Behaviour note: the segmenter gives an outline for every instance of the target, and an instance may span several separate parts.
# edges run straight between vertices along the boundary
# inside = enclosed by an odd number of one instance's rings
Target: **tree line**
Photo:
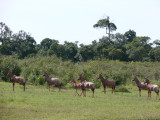
[[[55,55],[63,60],[69,60],[75,62],[92,60],[105,59],[115,60],[126,61],[160,61],[160,40],[156,40],[152,42],[148,42],[150,41],[150,37],[146,36],[137,36],[135,31],[130,29],[131,30],[126,31],[124,34],[118,33],[113,34],[112,31],[116,31],[117,27],[114,23],[110,22],[109,17],[106,18],[102,19],[101,19],[94,25],[92,26],[95,28],[99,27],[100,28],[105,28],[107,36],[101,36],[103,37],[98,40],[99,41],[93,40],[91,44],[87,45],[82,44],[84,43],[78,45],[78,41],[74,42],[71,42],[65,41],[64,44],[60,44],[58,40],[47,38],[43,39],[40,43],[41,44],[37,44],[34,38],[28,33],[22,30],[21,30],[17,33],[13,33],[9,27],[4,23],[0,21],[0,55],[16,55],[21,59],[28,57],[31,57],[39,55],[40,56],[50,56]]]

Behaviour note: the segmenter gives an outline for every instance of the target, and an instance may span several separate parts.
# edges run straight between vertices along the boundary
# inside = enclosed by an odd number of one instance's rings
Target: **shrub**
[[[49,74],[48,75],[52,77],[56,77],[61,79],[64,86],[66,86],[71,79],[72,78],[74,78],[77,82],[78,75],[82,73],[85,79],[88,81],[94,82],[96,88],[99,88],[101,85],[101,81],[97,79],[100,73],[102,73],[104,78],[115,80],[117,85],[129,84],[131,83],[131,79],[133,79],[134,75],[139,75],[141,79],[144,79],[146,75],[147,76],[152,80],[156,79],[158,83],[160,73],[158,72],[160,64],[157,62],[151,63],[153,62],[122,62],[118,61],[100,60],[93,60],[85,62],[74,63],[70,61],[63,61],[55,56],[51,56],[35,56],[17,60],[17,58],[12,56],[0,58],[0,77],[8,81],[8,79],[6,75],[10,69],[12,69],[14,74],[19,75],[21,71],[21,76],[26,77],[24,78],[28,79],[27,84],[34,84],[39,85],[43,84],[45,77],[42,76],[45,71]]]
[[[112,75],[112,79],[115,80],[117,86],[122,84],[126,84],[127,78],[124,76],[126,75],[119,72],[116,73],[113,73]]]
[[[18,75],[20,75],[21,69],[18,64],[17,59],[17,57],[15,56],[9,56],[5,57],[1,58],[0,62],[1,60],[0,65],[0,75],[1,79],[5,81],[9,81],[9,76],[7,75],[10,70],[11,72],[12,70],[13,74]]]
[[[44,85],[45,83],[45,78],[41,75],[37,77],[36,76],[35,84],[38,85]]]
[[[115,92],[123,92],[130,93],[130,92],[126,87],[122,86],[119,86],[121,87],[117,87],[115,90]]]
[[[101,84],[101,81],[96,79],[94,80],[93,81],[95,85],[95,88],[100,88]]]

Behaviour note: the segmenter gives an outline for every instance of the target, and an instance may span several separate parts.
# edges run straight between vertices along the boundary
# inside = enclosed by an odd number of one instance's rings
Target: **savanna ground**
[[[94,98],[91,97],[93,92],[87,90],[87,97],[80,97],[74,95],[74,89],[64,89],[60,92],[58,92],[58,89],[53,87],[49,93],[47,86],[38,86],[26,85],[26,89],[25,93],[22,86],[18,84],[15,85],[15,92],[12,91],[12,83],[0,82],[0,120],[103,120],[110,119],[108,120],[115,119],[129,119],[127,120],[134,119],[160,119],[160,99],[156,100],[156,94],[152,92],[152,96],[151,101],[147,100],[147,91],[142,90],[142,95],[143,96],[139,97],[138,88],[132,85],[125,86],[131,93],[119,92],[114,93],[116,94],[111,94],[111,89],[107,88],[106,94],[103,93],[103,88],[96,89]],[[78,92],[81,93],[80,89]]]

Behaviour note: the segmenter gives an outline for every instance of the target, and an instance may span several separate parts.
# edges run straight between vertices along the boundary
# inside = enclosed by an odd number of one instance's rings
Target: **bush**
[[[118,87],[115,89],[115,92],[122,92],[131,93],[126,87],[122,86]]]
[[[87,81],[94,82],[96,88],[99,88],[101,85],[101,81],[97,79],[100,73],[102,73],[104,78],[111,79],[116,81],[116,85],[131,84],[131,79],[133,79],[133,75],[134,76],[138,74],[143,80],[147,75],[152,80],[156,79],[158,83],[160,76],[159,78],[160,72],[158,72],[160,64],[160,63],[156,62],[152,63],[153,62],[122,62],[118,61],[100,60],[93,60],[85,62],[75,63],[74,63],[70,61],[63,61],[55,56],[39,56],[22,59],[17,60],[15,57],[11,56],[10,57],[6,57],[0,58],[0,77],[8,81],[8,78],[6,78],[6,75],[10,69],[12,69],[14,74],[19,75],[21,71],[21,76],[26,77],[24,78],[28,79],[27,84],[43,85],[45,77],[42,76],[44,72],[47,72],[49,76],[61,79],[62,82],[65,87],[73,77],[78,83],[77,79],[80,73],[82,73],[84,77]]]
[[[45,84],[45,80],[44,76],[40,75],[41,76],[36,77],[35,84],[38,85],[44,85]]]
[[[123,84],[126,84],[127,79],[124,74],[123,74],[119,72],[115,73],[112,74],[112,79],[115,80],[116,84],[116,86]]]
[[[2,57],[0,60],[1,61],[0,64],[0,76],[3,81],[9,81],[9,76],[7,75],[10,70],[11,72],[12,70],[13,74],[18,75],[20,75],[21,69],[18,64],[17,59],[17,57],[15,56],[8,56],[6,57]]]
[[[101,80],[94,79],[96,80],[93,81],[95,85],[95,88],[100,88],[101,84]]]

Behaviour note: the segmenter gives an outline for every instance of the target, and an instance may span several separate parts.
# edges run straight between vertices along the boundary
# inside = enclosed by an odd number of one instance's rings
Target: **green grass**
[[[92,98],[92,92],[87,90],[87,97],[74,96],[74,89],[63,89],[59,93],[57,88],[52,87],[52,90],[49,92],[45,86],[27,86],[25,92],[23,91],[23,87],[17,83],[15,86],[15,92],[12,91],[12,84],[8,83],[0,82],[0,120],[86,120],[97,120],[110,119],[108,120],[115,119],[129,119],[127,120],[134,119],[160,119],[160,100],[156,100],[156,94],[152,92],[152,98],[149,102],[147,99],[147,91],[142,91],[142,97],[139,97],[138,88],[135,86],[130,85],[125,87],[130,90],[130,93],[118,92],[111,94],[111,89],[107,88],[106,94],[104,94],[102,88],[95,90],[95,96],[96,97]],[[82,91],[78,91],[79,93]]]

